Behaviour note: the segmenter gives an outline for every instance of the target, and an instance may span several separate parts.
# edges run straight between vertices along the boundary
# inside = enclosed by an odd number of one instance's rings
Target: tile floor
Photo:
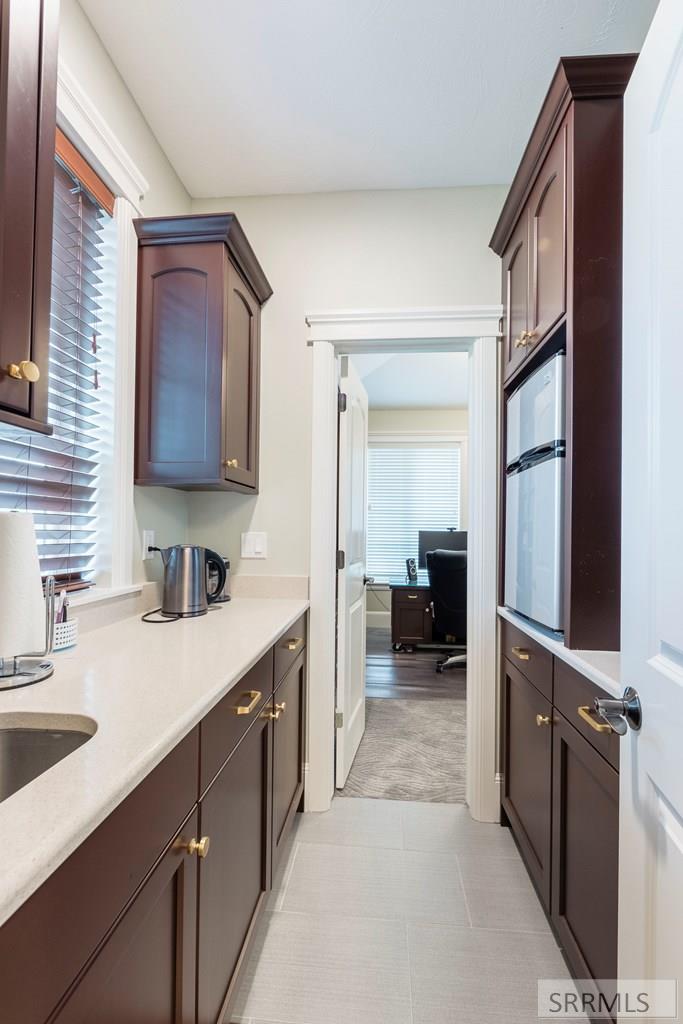
[[[232,1019],[245,1024],[500,1024],[531,1024],[536,1021],[537,978],[568,978],[566,967],[508,830],[474,822],[463,805],[337,798],[328,813],[299,815],[247,968]]]

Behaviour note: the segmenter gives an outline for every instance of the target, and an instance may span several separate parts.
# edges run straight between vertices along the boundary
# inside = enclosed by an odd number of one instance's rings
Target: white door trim
[[[308,726],[308,767],[305,810],[324,811],[330,806],[334,790],[334,715],[337,393],[336,363],[337,355],[373,351],[467,351],[470,356],[469,442],[468,637],[469,651],[467,689],[468,742],[467,747],[467,800],[474,819],[493,822],[499,819],[499,784],[497,776],[497,681],[495,668],[497,561],[497,373],[500,306],[413,310],[320,312],[306,316],[313,359],[309,677]]]

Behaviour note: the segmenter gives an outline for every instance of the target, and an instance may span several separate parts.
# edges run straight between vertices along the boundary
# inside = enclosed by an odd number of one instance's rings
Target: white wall
[[[142,204],[143,213],[149,216],[190,212],[190,198],[165,155],[79,4],[74,0],[61,0],[60,15],[60,59],[74,76],[149,183],[149,190]],[[140,529],[147,526],[156,528],[157,543],[164,545],[186,540],[188,528],[188,502],[185,493],[168,489],[135,488],[136,531],[135,536],[134,579],[160,578],[161,568],[159,560],[142,563],[140,557]]]
[[[438,432],[447,431],[468,434],[468,412],[466,408],[440,409],[410,409],[369,409],[368,418],[368,427],[370,432],[398,432],[405,433],[431,431]]]
[[[305,313],[320,310],[364,308],[400,308],[498,303],[500,294],[499,261],[488,248],[488,240],[508,189],[500,187],[371,192],[193,200],[193,212],[231,210],[237,213],[275,292],[264,309],[261,408],[261,494],[254,498],[230,494],[192,494],[189,499],[191,540],[211,546],[230,557],[237,571],[270,575],[308,575],[309,563],[310,453],[311,438],[311,354],[306,345]],[[266,561],[239,561],[239,534],[245,529],[267,530],[269,547]]]

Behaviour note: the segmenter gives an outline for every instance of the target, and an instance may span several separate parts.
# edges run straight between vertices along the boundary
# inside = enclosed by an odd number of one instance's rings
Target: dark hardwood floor
[[[395,653],[391,646],[391,635],[388,629],[370,627],[367,632],[366,667],[366,697],[371,698],[402,698],[427,700],[449,698],[461,700],[465,697],[466,683],[466,671],[464,667],[450,669],[441,674],[436,673],[436,662],[444,657],[447,652],[437,650],[419,649],[412,653]]]

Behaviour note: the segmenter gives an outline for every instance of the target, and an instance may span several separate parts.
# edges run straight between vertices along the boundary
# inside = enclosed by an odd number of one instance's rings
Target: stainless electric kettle
[[[175,618],[205,615],[209,604],[213,603],[221,592],[225,583],[226,573],[224,560],[212,550],[196,545],[183,544],[164,548],[149,548],[160,553],[164,567],[163,599],[160,611],[163,616]],[[207,581],[207,566],[212,567],[218,577],[218,584],[213,592],[208,592]]]

